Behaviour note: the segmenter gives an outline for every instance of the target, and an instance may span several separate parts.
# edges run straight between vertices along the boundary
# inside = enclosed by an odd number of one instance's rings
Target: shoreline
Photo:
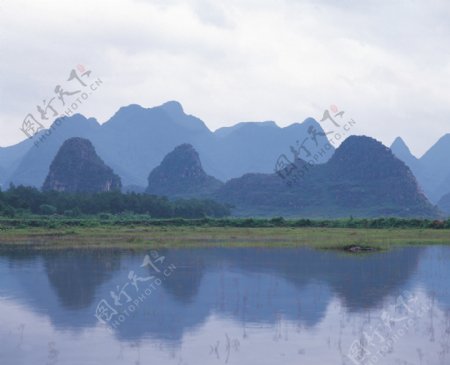
[[[387,250],[397,246],[414,245],[450,245],[450,230],[444,229],[398,228],[370,228],[284,227],[217,227],[195,226],[153,226],[135,225],[111,226],[101,225],[94,227],[60,227],[56,228],[36,227],[24,227],[3,229],[0,233],[0,249],[27,248],[35,249],[106,248],[135,249],[160,248],[232,247],[264,247],[268,248],[285,247],[305,247],[357,252]],[[355,246],[362,250],[353,250]]]

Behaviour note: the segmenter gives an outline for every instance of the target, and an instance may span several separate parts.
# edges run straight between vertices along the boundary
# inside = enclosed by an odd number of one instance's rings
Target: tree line
[[[224,217],[230,215],[230,207],[211,200],[203,199],[188,199],[170,200],[165,197],[145,194],[113,192],[93,193],[72,193],[52,191],[43,192],[33,187],[11,185],[7,191],[0,191],[0,215],[12,218],[17,216],[34,215],[62,215],[72,217],[83,215],[112,214],[144,214],[156,218],[185,218]]]

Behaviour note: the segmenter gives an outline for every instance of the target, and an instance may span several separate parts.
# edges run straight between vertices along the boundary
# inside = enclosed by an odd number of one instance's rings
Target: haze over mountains
[[[415,158],[400,137],[394,142],[391,150],[369,137],[350,137],[335,151],[318,122],[311,118],[281,129],[273,122],[253,122],[241,123],[211,132],[201,120],[185,113],[180,103],[172,101],[157,107],[147,109],[137,105],[124,106],[108,121],[101,126],[94,118],[87,119],[79,114],[55,122],[52,128],[13,146],[0,149],[0,180],[4,188],[10,183],[60,190],[74,191],[90,191],[80,179],[73,175],[84,175],[83,166],[90,166],[90,175],[103,175],[98,181],[101,191],[115,190],[122,185],[125,189],[172,197],[209,197],[235,206],[235,211],[242,215],[296,215],[330,217],[354,215],[359,216],[407,216],[434,217],[439,215],[422,191],[434,202],[450,191],[450,168],[446,168],[444,161],[450,150],[450,135],[444,136],[420,159]],[[285,168],[304,170],[301,179],[290,186],[274,173],[275,163],[281,159],[287,164],[293,155]],[[73,151],[73,159],[68,158],[62,147],[67,140],[80,142],[81,156]],[[311,152],[303,143],[309,139],[316,143]],[[65,164],[78,167],[69,171]],[[85,187],[80,190],[75,187],[80,184]]]
[[[50,165],[58,150],[66,139],[73,137],[80,137],[89,139],[102,159],[121,177],[123,186],[132,185],[146,187],[149,172],[158,165],[166,155],[176,147],[184,143],[192,144],[202,157],[203,165],[206,173],[224,181],[251,172],[272,172],[277,158],[281,153],[289,153],[289,145],[295,145],[296,140],[307,138],[308,128],[312,126],[319,132],[323,131],[319,123],[310,117],[302,123],[296,123],[284,128],[278,127],[274,122],[254,123],[243,123],[211,132],[201,120],[185,113],[178,102],[169,102],[157,107],[147,109],[137,105],[131,105],[120,109],[112,118],[101,126],[94,118],[87,119],[79,114],[63,120],[62,124],[52,129],[52,133],[36,146],[33,144],[45,135],[45,131],[16,145],[0,149],[0,167],[4,172],[0,178],[0,182],[5,188],[9,183],[29,185],[38,187],[42,186]],[[320,163],[325,161],[332,155],[332,151],[319,159]]]
[[[448,164],[448,159],[450,155],[450,134],[447,134],[442,137],[421,157],[417,158],[412,154],[404,141],[399,137],[395,140],[391,146],[393,153],[407,165],[416,177],[420,186],[431,201],[437,203],[445,194],[450,193],[450,164]]]
[[[277,174],[247,174],[239,178],[228,181],[217,193],[217,200],[238,206],[238,212],[244,215],[287,215],[321,217],[363,216],[368,217],[386,216],[421,217],[438,216],[438,211],[428,201],[418,187],[416,180],[407,166],[393,155],[389,149],[370,137],[352,136],[346,139],[327,163],[310,167],[301,179],[288,188]],[[304,166],[304,162],[300,162],[300,166]]]

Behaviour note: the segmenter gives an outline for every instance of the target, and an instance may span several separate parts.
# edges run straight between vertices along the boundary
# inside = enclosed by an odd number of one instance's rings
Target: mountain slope
[[[146,109],[136,105],[132,105],[122,108],[108,121],[102,125],[101,130],[92,141],[99,152],[105,159],[123,178],[124,184],[145,186],[149,172],[159,164],[165,155],[181,144],[188,143],[195,144],[211,137],[212,133],[201,121],[184,113],[180,104],[175,102],[170,102],[158,107]],[[118,167],[124,171],[123,174]]]
[[[442,197],[437,204],[438,207],[444,212],[447,217],[450,216],[450,193],[443,195]]]
[[[273,173],[277,159],[282,154],[290,154],[291,148],[298,149],[298,145],[307,140],[304,145],[308,149],[300,150],[301,157],[307,158],[307,152],[312,156],[328,143],[327,138],[320,134],[323,130],[319,123],[312,118],[308,118],[302,123],[295,123],[283,128],[278,127],[274,122],[268,122],[258,123],[254,122],[240,123],[233,127],[220,129],[215,132],[215,146],[201,146],[197,149],[204,160],[207,155],[207,161],[213,161],[213,166],[221,167],[214,170],[206,170],[223,181],[248,173]],[[331,147],[323,156],[318,156],[316,163],[325,163],[332,155],[335,148]],[[311,129],[319,133],[317,139],[317,147],[311,140]]]
[[[450,156],[450,134],[447,134],[442,137],[421,157],[420,161],[422,170],[421,177],[424,182],[423,183],[430,197],[433,201],[437,201],[445,194],[450,192],[450,166],[447,162],[448,156]]]
[[[215,196],[221,201],[235,205],[239,214],[246,215],[283,215],[323,217],[356,216],[437,216],[438,212],[427,200],[418,187],[416,180],[407,166],[395,157],[389,149],[373,138],[352,136],[343,142],[329,161],[325,164],[310,167],[303,179],[289,188],[279,176],[272,174],[247,174],[240,178],[228,181]]]
[[[31,148],[34,142],[30,139],[27,139],[15,145],[7,147],[0,147],[0,168],[2,171],[0,178],[0,188],[5,188],[8,184],[7,178],[16,170],[21,161],[25,155]]]
[[[202,163],[206,172],[222,180],[226,180],[250,172],[272,172],[278,156],[283,153],[289,153],[290,146],[295,145],[297,140],[302,141],[309,136],[308,131],[311,127],[322,133],[320,124],[311,119],[282,128],[273,123],[239,123],[237,126],[211,132],[201,120],[185,113],[181,105],[173,101],[154,108],[144,108],[138,105],[131,105],[122,108],[102,126],[94,119],[87,119],[80,115],[69,117],[59,126],[53,128],[51,133],[37,148],[33,143],[48,132],[42,131],[31,140],[27,140],[16,146],[8,147],[9,150],[27,144],[22,156],[15,154],[19,160],[15,166],[5,171],[8,176],[4,183],[12,182],[26,185],[41,186],[44,180],[52,160],[65,140],[72,137],[80,137],[89,139],[107,164],[113,168],[121,177],[124,185],[146,186],[149,172],[157,166],[166,155],[176,147],[184,143],[190,143],[202,156]],[[332,154],[333,148],[323,157],[321,162],[325,162]],[[2,151],[0,148],[0,166],[5,167],[2,163]],[[321,136],[321,145],[327,142],[326,138]],[[11,163],[12,159],[4,158]]]
[[[50,165],[60,148],[67,139],[74,137],[90,138],[100,126],[98,122],[93,118],[87,119],[79,113],[69,118],[61,119],[58,121],[59,127],[55,122],[52,131],[46,135],[46,131],[41,131],[29,141],[32,142],[29,149],[24,155],[7,182],[12,182],[16,185],[28,185],[38,187],[42,186],[49,170]]]
[[[112,191],[121,189],[121,183],[120,179],[100,158],[96,153],[95,149],[89,140],[81,138],[71,138],[64,142],[50,166],[50,169],[42,188],[45,192],[52,190],[70,192],[101,192]]]
[[[401,137],[397,137],[392,144],[390,148],[396,157],[401,160],[413,171],[414,171],[418,168],[419,162],[417,158],[411,153],[408,147]]]
[[[419,159],[415,158],[409,151],[405,143],[400,143],[397,138],[391,147],[396,156],[406,163],[411,169],[428,198],[433,202],[437,202],[443,195],[450,192],[450,165],[447,164],[447,159],[450,154],[450,133],[442,137]]]
[[[148,179],[149,184],[146,192],[151,194],[175,197],[204,196],[212,193],[221,187],[223,183],[215,178],[206,174],[203,169],[197,152],[190,144],[184,144],[177,147],[164,158],[160,165],[151,172]]]

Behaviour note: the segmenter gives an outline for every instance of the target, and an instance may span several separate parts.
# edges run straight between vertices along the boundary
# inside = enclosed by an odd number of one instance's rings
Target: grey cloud
[[[450,37],[450,2],[437,0],[394,1],[270,0],[231,0],[224,2],[208,0],[178,0],[62,1],[50,0],[45,2],[45,8],[33,0],[0,0],[0,110],[1,146],[15,143],[24,137],[18,129],[25,114],[50,94],[76,64],[84,63],[105,81],[104,87],[80,112],[105,122],[120,106],[138,102],[147,107],[172,99],[180,99],[188,112],[199,116],[213,129],[244,120],[275,120],[281,125],[317,116],[322,108],[332,103],[338,104],[359,120],[359,132],[371,135],[388,144],[398,135],[403,136],[418,155],[448,130],[450,106],[446,99],[450,92],[450,54],[447,49]]]

